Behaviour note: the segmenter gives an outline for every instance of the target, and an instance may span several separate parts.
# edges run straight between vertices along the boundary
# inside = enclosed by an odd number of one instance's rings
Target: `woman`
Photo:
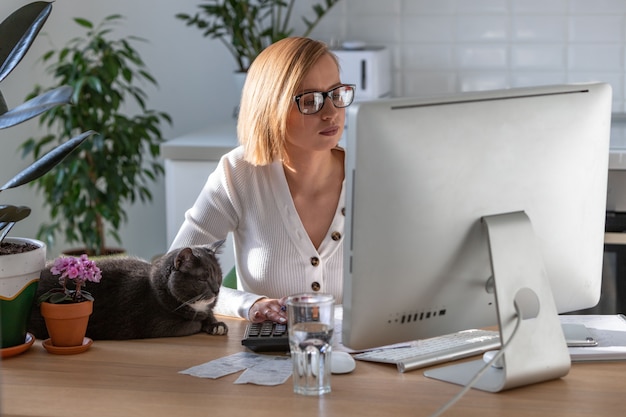
[[[333,294],[338,303],[342,298],[342,280],[344,213],[344,151],[337,146],[343,132],[346,107],[351,104],[354,96],[354,86],[341,84],[337,59],[323,43],[306,38],[286,38],[268,47],[255,59],[248,72],[241,99],[237,130],[240,146],[222,157],[216,169],[209,177],[193,207],[187,211],[184,222],[171,247],[211,243],[225,238],[228,232],[233,232],[239,290],[222,288],[215,313],[243,317],[255,322],[269,320],[285,322],[284,297],[295,293],[316,291]]]

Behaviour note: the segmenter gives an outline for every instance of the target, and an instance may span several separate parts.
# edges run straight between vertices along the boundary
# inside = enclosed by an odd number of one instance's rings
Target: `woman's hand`
[[[250,321],[257,323],[269,320],[280,323],[287,323],[286,302],[286,297],[279,299],[270,299],[264,298],[259,300],[251,306],[248,314]]]

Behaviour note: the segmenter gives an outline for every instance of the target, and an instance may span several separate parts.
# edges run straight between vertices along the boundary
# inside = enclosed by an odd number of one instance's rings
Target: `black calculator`
[[[248,323],[244,336],[241,342],[242,345],[255,352],[289,352],[289,342],[288,337],[287,324],[282,324],[269,321],[265,321],[261,323]]]

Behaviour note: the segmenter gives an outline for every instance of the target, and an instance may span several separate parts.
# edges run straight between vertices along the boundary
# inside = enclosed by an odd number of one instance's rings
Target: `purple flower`
[[[79,271],[79,268],[75,265],[70,265],[66,270],[67,277],[74,280],[81,278]]]
[[[81,290],[86,281],[98,283],[101,279],[101,271],[94,261],[88,259],[87,255],[84,254],[79,257],[60,257],[55,260],[50,270],[53,275],[59,275],[59,283],[63,286],[66,296],[63,300],[72,300],[72,302],[79,302],[88,299],[93,299],[89,293]],[[67,287],[68,280],[73,282],[76,289],[72,290]]]

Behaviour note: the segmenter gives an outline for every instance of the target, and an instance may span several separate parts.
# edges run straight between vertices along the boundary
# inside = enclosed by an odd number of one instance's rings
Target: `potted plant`
[[[44,63],[49,63],[47,69],[58,85],[68,85],[74,88],[73,100],[76,106],[50,109],[41,116],[40,124],[56,132],[37,138],[31,138],[21,145],[25,156],[31,154],[36,158],[50,146],[64,140],[87,127],[98,132],[90,143],[75,154],[68,157],[67,162],[38,179],[34,184],[41,190],[50,213],[51,223],[42,225],[36,235],[50,245],[58,234],[63,234],[67,243],[81,245],[77,252],[92,255],[105,255],[111,252],[105,238],[111,236],[118,243],[122,243],[117,231],[127,219],[124,203],[132,203],[139,199],[144,202],[153,199],[148,185],[164,172],[159,156],[159,146],[163,139],[160,129],[160,122],[172,123],[169,114],[148,109],[146,105],[147,95],[139,84],[144,83],[156,86],[157,82],[150,74],[139,54],[130,41],[142,39],[134,37],[109,39],[114,27],[123,17],[119,15],[109,15],[98,26],[83,18],[75,18],[74,22],[86,30],[85,35],[72,39],[59,50],[51,50],[42,56]],[[128,116],[125,111],[129,104],[136,104],[139,114]],[[43,88],[38,85],[32,94],[39,94]]]
[[[87,255],[83,254],[79,257],[60,257],[55,260],[50,270],[52,275],[59,275],[60,288],[54,288],[41,295],[38,300],[50,339],[43,342],[43,346],[51,353],[78,353],[87,349],[91,344],[91,340],[85,338],[89,317],[92,313],[94,300],[91,294],[84,290],[86,282],[100,282],[101,272],[96,263],[88,259]]]
[[[30,208],[13,204],[1,204],[0,209],[0,343],[3,357],[13,356],[27,350],[35,339],[26,332],[32,304],[34,300],[40,273],[44,266],[46,257],[46,245],[40,240],[21,238],[6,238],[7,234],[15,223],[24,219],[30,214]],[[29,49],[52,10],[52,4],[48,2],[33,2],[18,9],[0,23],[0,83],[17,66]],[[9,109],[3,96],[0,91],[0,129],[9,128],[37,116],[51,108],[71,102],[72,88],[68,86],[61,86],[55,89],[31,99],[16,107]],[[5,191],[26,184],[40,177],[59,163],[94,132],[88,131],[68,140],[54,148],[20,172],[0,188],[0,192],[3,196]]]
[[[206,0],[197,6],[201,11],[193,15],[182,13],[177,14],[176,17],[186,22],[188,26],[194,26],[202,31],[203,36],[220,40],[226,47],[237,63],[237,71],[245,73],[252,62],[264,48],[277,41],[292,35],[294,30],[290,26],[290,19],[295,0]],[[307,28],[301,36],[308,36],[324,16],[339,0],[325,0],[312,6],[315,16],[313,20],[301,17]]]

